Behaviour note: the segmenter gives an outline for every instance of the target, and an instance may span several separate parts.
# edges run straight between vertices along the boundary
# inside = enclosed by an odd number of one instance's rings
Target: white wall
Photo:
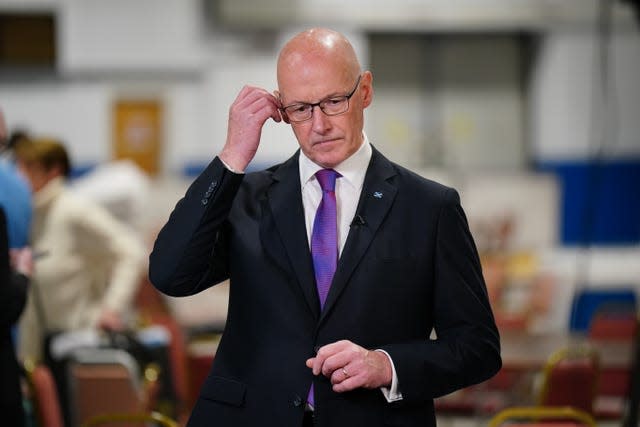
[[[197,83],[140,83],[131,88],[132,82],[82,81],[48,82],[21,84],[0,84],[0,104],[5,112],[6,119],[11,129],[17,128],[28,129],[33,135],[58,137],[67,145],[75,165],[80,166],[92,165],[111,159],[112,135],[112,104],[121,97],[160,100],[165,107],[164,151],[162,159],[164,169],[168,171],[180,171],[186,162],[202,151],[202,129],[208,117],[199,106],[201,102],[201,85]]]
[[[440,166],[452,171],[484,170],[488,169],[519,170],[525,163],[526,154],[525,145],[522,79],[524,54],[519,40],[511,35],[477,35],[473,37],[450,35],[445,37],[415,34],[386,36],[377,34],[371,38],[372,65],[375,94],[367,119],[367,128],[373,143],[395,161],[411,167]]]
[[[518,39],[487,37],[478,39],[461,39],[447,44],[441,55],[439,87],[442,112],[444,159],[445,166],[459,172],[474,170],[520,170],[525,164],[526,157],[523,118],[523,94],[521,86],[522,66],[522,54]]]
[[[600,70],[596,62],[597,48],[597,39],[593,32],[583,29],[568,31],[553,31],[542,38],[538,57],[534,65],[531,95],[531,123],[533,151],[536,158],[543,161],[554,160],[585,159],[594,153],[593,147],[605,138],[608,149],[605,153],[618,157],[633,154],[640,155],[640,121],[638,117],[640,106],[640,32],[626,27],[617,32],[612,39],[609,71],[612,84],[612,110],[606,110],[606,101],[603,97]],[[616,120],[606,124],[601,117],[614,111]],[[614,125],[617,132],[610,132]]]
[[[0,104],[4,110],[7,122],[10,128],[20,128],[27,129],[37,135],[57,137],[67,142],[73,159],[78,163],[92,163],[99,159],[109,159],[109,143],[110,129],[108,120],[110,116],[109,105],[109,90],[105,84],[90,84],[84,83],[64,84],[41,82],[43,83],[0,85]]]
[[[204,58],[202,50],[204,46],[199,41],[202,37],[202,25],[200,21],[200,0],[137,0],[133,1],[125,0],[67,0],[59,10],[60,26],[59,42],[61,47],[60,64],[62,72],[85,71],[108,71],[121,69],[162,70],[198,70]]]

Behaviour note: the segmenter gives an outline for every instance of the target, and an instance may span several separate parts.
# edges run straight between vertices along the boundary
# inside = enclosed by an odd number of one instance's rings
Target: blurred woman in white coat
[[[75,330],[86,328],[100,328],[110,330],[125,329],[127,315],[132,307],[131,303],[139,284],[146,257],[144,248],[138,237],[95,202],[78,196],[65,186],[71,167],[66,148],[56,140],[23,140],[15,149],[15,158],[19,169],[29,181],[33,192],[34,212],[31,234],[31,245],[36,256],[35,269],[27,307],[20,323],[19,355],[23,358],[42,360],[42,342],[46,332]]]

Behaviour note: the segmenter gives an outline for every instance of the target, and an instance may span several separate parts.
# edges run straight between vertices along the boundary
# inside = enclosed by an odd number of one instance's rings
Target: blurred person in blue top
[[[5,153],[7,152],[9,136],[3,112],[0,108],[0,205],[4,210],[6,214],[8,227],[8,239],[10,248],[20,248],[27,246],[32,215],[31,193],[29,185],[25,179],[20,175],[15,167],[10,161]]]
[[[14,167],[4,155],[8,141],[8,131],[2,110],[0,110],[0,169],[0,379],[0,410],[7,425],[19,426],[24,424],[24,416],[20,386],[20,367],[15,354],[12,337],[13,327],[25,307],[28,289],[28,283],[33,270],[33,263],[30,250],[27,246],[31,216],[31,198],[29,186],[21,177]]]

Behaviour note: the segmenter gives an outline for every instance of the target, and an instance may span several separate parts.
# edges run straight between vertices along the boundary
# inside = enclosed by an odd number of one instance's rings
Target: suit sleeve
[[[393,359],[397,372],[404,402],[423,401],[444,395],[461,388],[484,381],[494,375],[501,367],[499,335],[489,303],[478,254],[457,194],[453,189],[447,189],[444,202],[438,218],[434,264],[433,323],[437,338],[413,342],[394,344],[382,347]]]
[[[177,204],[166,223],[158,234],[149,261],[149,277],[152,284],[160,291],[171,296],[185,296],[197,293],[228,278],[228,270],[226,236],[226,222],[234,200],[244,176],[240,174],[236,174],[226,169],[220,159],[216,157],[192,184],[184,196]]]

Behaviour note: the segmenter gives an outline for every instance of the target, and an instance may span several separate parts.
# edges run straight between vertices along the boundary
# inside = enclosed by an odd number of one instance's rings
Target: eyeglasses
[[[303,122],[311,119],[313,115],[314,107],[318,106],[323,113],[328,116],[333,116],[345,113],[349,108],[349,101],[357,89],[362,76],[359,76],[353,89],[350,93],[342,96],[334,96],[324,99],[317,103],[296,103],[282,108],[282,110],[288,117],[289,121],[294,123]]]

